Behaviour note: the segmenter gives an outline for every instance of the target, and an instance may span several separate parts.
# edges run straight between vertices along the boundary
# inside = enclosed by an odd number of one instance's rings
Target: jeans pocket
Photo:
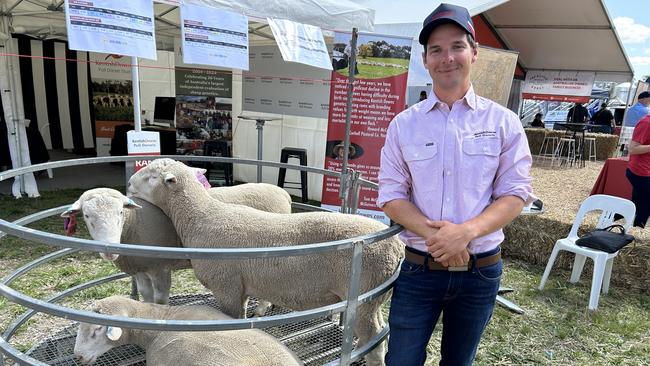
[[[492,265],[487,266],[479,268],[475,268],[475,272],[479,278],[489,282],[497,282],[500,280],[503,270],[502,261],[500,261]]]
[[[424,271],[424,266],[423,264],[419,264],[408,261],[405,259],[401,265],[400,272],[402,274],[413,274],[418,273]]]

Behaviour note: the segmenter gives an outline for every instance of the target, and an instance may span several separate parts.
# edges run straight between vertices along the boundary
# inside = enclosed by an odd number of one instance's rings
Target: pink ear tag
[[[197,180],[203,185],[206,190],[211,188],[211,186],[209,182],[205,176],[198,171],[196,173]]]
[[[64,219],[64,230],[67,236],[73,236],[76,230],[76,214],[72,214],[70,215]]]

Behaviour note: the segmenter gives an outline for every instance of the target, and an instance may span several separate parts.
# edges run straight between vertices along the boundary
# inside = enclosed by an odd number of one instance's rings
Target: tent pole
[[[347,95],[346,118],[344,144],[344,154],[342,170],[342,174],[340,178],[340,186],[339,197],[342,201],[341,208],[341,212],[348,213],[348,192],[349,188],[348,175],[349,175],[348,168],[349,150],[350,144],[351,118],[353,97],[353,93],[356,69],[356,49],[358,34],[358,28],[353,28],[352,33],[352,37],[350,42],[351,50],[348,67],[348,82]]]
[[[140,92],[139,87],[139,77],[138,58],[132,55],[131,60],[132,70],[131,68],[132,78],[133,102],[134,114],[134,128],[136,132],[140,132],[141,130]]]

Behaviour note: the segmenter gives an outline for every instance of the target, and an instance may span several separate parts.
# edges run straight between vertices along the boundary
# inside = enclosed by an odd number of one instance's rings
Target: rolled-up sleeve
[[[399,142],[399,125],[395,118],[389,125],[384,146],[381,151],[381,155],[379,175],[379,192],[377,200],[377,205],[380,209],[387,203],[393,200],[398,199],[409,200],[411,189],[411,177],[407,166],[403,158]]]
[[[530,171],[532,164],[532,159],[526,135],[520,122],[515,114],[510,114],[505,127],[505,141],[500,158],[499,167],[494,182],[493,197],[495,200],[504,196],[517,196],[527,203],[531,202],[536,199],[532,192],[532,179],[530,175]]]

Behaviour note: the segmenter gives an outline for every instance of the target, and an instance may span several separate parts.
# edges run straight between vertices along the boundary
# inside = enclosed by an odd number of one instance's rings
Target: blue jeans
[[[405,260],[401,267],[399,276],[394,285],[389,314],[390,333],[386,358],[386,366],[408,366],[423,365],[426,359],[426,348],[439,317],[443,313],[443,324],[440,365],[471,365],[475,357],[480,338],[491,317],[495,302],[502,272],[502,262],[480,268],[473,268],[464,272],[452,272],[440,270],[431,270],[426,267]],[[498,252],[500,248],[479,254],[474,257],[479,258],[492,255]]]

